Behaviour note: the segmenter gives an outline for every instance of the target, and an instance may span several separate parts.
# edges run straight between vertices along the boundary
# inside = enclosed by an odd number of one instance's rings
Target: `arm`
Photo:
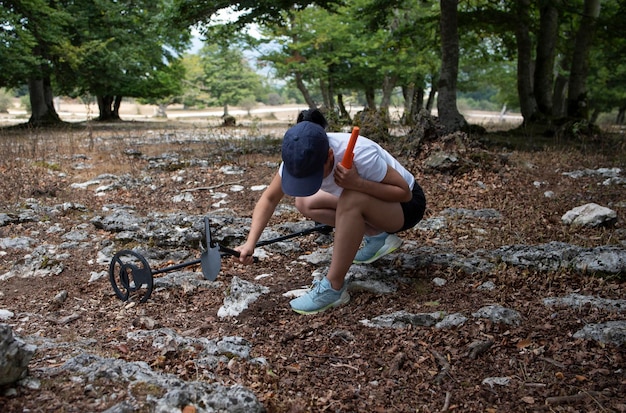
[[[241,246],[234,249],[240,251],[240,256],[239,261],[245,264],[249,264],[253,262],[252,256],[254,252],[256,244],[274,212],[276,207],[284,195],[281,185],[281,177],[277,172],[268,188],[265,190],[255,206],[252,217],[252,221],[249,233],[246,242]]]
[[[343,188],[362,192],[387,202],[408,202],[412,197],[411,191],[407,183],[397,171],[388,165],[386,174],[381,182],[376,182],[367,180],[360,177],[356,168],[346,169],[341,164],[337,164],[334,176],[336,184]]]

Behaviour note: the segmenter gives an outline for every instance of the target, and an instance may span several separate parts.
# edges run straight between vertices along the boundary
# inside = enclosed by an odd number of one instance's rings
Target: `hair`
[[[308,121],[319,125],[325,129],[328,127],[328,123],[324,116],[319,109],[307,109],[309,110],[304,110],[300,112],[297,119],[297,123],[304,121]]]

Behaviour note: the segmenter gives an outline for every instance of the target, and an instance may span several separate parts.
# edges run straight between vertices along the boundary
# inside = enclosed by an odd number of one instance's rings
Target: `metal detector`
[[[140,298],[139,302],[143,303],[149,299],[153,289],[154,281],[154,275],[177,270],[190,266],[200,264],[204,278],[211,281],[215,280],[221,268],[221,255],[240,256],[240,252],[220,245],[212,240],[208,216],[204,220],[205,232],[205,242],[206,246],[200,245],[202,252],[199,259],[155,270],[151,269],[146,259],[140,254],[131,250],[121,250],[114,255],[109,266],[109,278],[116,296],[123,301],[128,301],[132,293]],[[257,243],[256,247],[267,245],[316,232],[328,234],[333,230],[331,226],[317,223],[314,227],[293,233]],[[256,263],[258,258],[254,257]]]

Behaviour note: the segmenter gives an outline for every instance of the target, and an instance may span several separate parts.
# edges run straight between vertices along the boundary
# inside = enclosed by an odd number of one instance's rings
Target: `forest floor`
[[[550,272],[501,266],[496,273],[468,275],[451,269],[432,266],[400,270],[406,283],[393,294],[354,293],[349,304],[311,317],[294,314],[282,293],[309,284],[314,266],[292,265],[297,256],[275,256],[247,268],[229,260],[223,262],[220,277],[226,287],[233,276],[266,285],[271,289],[234,320],[215,316],[226,294],[220,288],[155,292],[146,304],[129,307],[114,295],[107,278],[88,284],[90,273],[103,270],[93,249],[69,257],[61,274],[43,279],[14,277],[0,282],[0,306],[17,314],[9,322],[18,336],[44,336],[60,343],[93,340],[89,353],[147,363],[154,369],[174,374],[186,380],[206,380],[203,372],[194,368],[189,352],[164,353],[143,342],[129,341],[126,334],[135,328],[133,321],[144,314],[181,334],[209,337],[240,336],[253,343],[253,357],[265,357],[267,365],[253,365],[234,358],[211,373],[224,385],[240,384],[252,390],[269,412],[538,412],[626,412],[625,349],[571,337],[584,324],[626,317],[589,307],[556,309],[541,305],[542,298],[577,293],[618,300],[626,297],[623,277],[602,277],[565,270]],[[108,204],[132,205],[142,217],[152,212],[208,213],[213,202],[210,191],[194,191],[195,202],[172,204],[171,199],[183,188],[221,186],[230,179],[217,171],[228,164],[241,167],[245,172],[234,179],[247,186],[268,184],[276,170],[267,164],[280,162],[279,142],[269,139],[225,138],[240,131],[171,122],[142,124],[138,122],[51,131],[0,131],[0,212],[12,213],[29,197],[49,206],[69,202],[84,204],[88,211],[54,218],[67,231],[80,226],[99,238],[108,237],[89,223]],[[501,164],[475,168],[458,175],[425,172],[419,154],[401,157],[423,187],[429,203],[425,218],[436,216],[445,208],[496,209],[504,217],[496,225],[478,228],[472,222],[431,232],[411,230],[401,234],[405,241],[435,247],[444,244],[458,251],[488,250],[511,244],[533,245],[557,240],[585,247],[623,244],[625,237],[626,189],[624,185],[601,186],[592,176],[573,180],[562,172],[586,169],[625,167],[626,141],[620,138],[570,147],[545,145],[542,139],[526,138],[521,142],[507,134],[490,137],[499,143],[488,148],[503,160]],[[92,412],[105,410],[115,403],[129,391],[123,383],[98,381],[88,388],[68,374],[45,378],[44,368],[61,365],[68,355],[63,346],[36,352],[30,364],[30,374],[41,381],[41,389],[18,387],[16,395],[0,396],[0,412]],[[523,324],[514,327],[474,319],[458,329],[417,328],[379,329],[365,327],[360,321],[402,309],[413,314],[436,311],[469,313],[489,303],[505,305],[522,313]],[[573,229],[562,224],[561,216],[567,211],[588,201],[616,209],[620,218],[614,227]],[[71,183],[84,182],[105,173],[131,175],[142,180],[147,174],[158,186],[157,191],[120,188],[97,197],[89,190],[71,188]],[[175,171],[148,168],[148,157],[177,152],[184,158],[209,159],[209,166]],[[61,243],[60,235],[42,232],[42,223],[27,222],[0,227],[0,238],[29,236],[50,244]],[[238,216],[250,217],[259,192],[230,192],[228,205]],[[467,357],[467,348],[473,341],[492,339],[495,345],[476,359]],[[7,272],[25,252],[5,250],[0,256],[0,274]],[[482,384],[486,377],[508,377],[513,380],[507,387]],[[312,234],[300,240],[305,254],[317,248]],[[179,139],[190,134],[211,136],[204,142],[182,143]],[[293,212],[274,217],[273,224],[302,219]],[[499,287],[492,293],[478,291],[476,286],[491,280]],[[65,289],[69,297],[60,308],[51,304],[55,296]],[[83,314],[64,325],[54,321],[75,313]],[[431,281],[437,277],[448,280],[444,288],[436,288]],[[130,159],[126,154],[129,149],[139,149],[144,156]],[[137,403],[150,391],[134,389]],[[271,133],[284,131],[284,125],[273,125]],[[274,276],[256,281],[255,276],[268,273]],[[545,190],[553,190],[555,197],[544,197]],[[384,263],[371,264],[384,271]],[[77,168],[79,161],[90,167]]]

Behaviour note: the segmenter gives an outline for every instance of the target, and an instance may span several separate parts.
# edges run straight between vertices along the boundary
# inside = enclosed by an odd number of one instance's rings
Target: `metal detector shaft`
[[[156,270],[152,271],[152,274],[158,274],[173,271],[184,268],[190,266],[203,263],[201,259],[197,259],[192,261],[182,263]],[[219,245],[219,249],[220,251],[232,256],[239,257],[241,252]],[[258,261],[258,257],[254,257],[256,262]]]
[[[332,226],[324,224],[320,224],[311,228],[294,233],[282,236],[268,240],[262,241],[256,243],[256,247],[267,245],[296,237],[305,235],[316,232],[324,233],[329,234],[332,230]]]
[[[172,271],[180,269],[201,263],[201,259],[197,259],[193,261],[186,262],[179,264],[152,271],[152,274],[158,274]]]
[[[256,243],[256,247],[267,245],[293,238],[316,232],[325,233],[332,231],[332,227],[324,224],[320,224],[311,228],[290,234],[259,242]],[[175,265],[152,271],[152,274],[158,274],[173,271],[197,264],[201,264],[202,259],[197,259],[195,260]],[[232,256],[238,257],[240,256],[240,252],[230,248],[220,245],[219,246],[220,251]],[[254,261],[258,263],[258,257],[254,257]]]

